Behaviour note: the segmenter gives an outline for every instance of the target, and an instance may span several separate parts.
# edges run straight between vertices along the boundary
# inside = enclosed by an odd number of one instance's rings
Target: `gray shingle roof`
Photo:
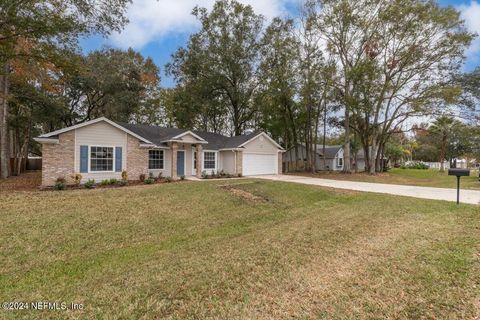
[[[150,141],[159,146],[166,144],[161,141],[171,140],[174,137],[191,130],[156,126],[116,122],[116,123],[142,137]],[[252,138],[261,133],[260,131],[254,132],[250,134],[231,137],[229,137],[219,134],[202,131],[191,131],[209,143],[203,148],[210,150],[215,150],[227,148],[236,148],[238,147]]]
[[[326,145],[325,148],[326,159],[333,159],[341,148],[344,146],[340,145]],[[321,144],[317,144],[317,154],[323,157],[323,145]],[[363,159],[364,157],[364,152],[363,148],[359,150],[358,149],[357,158],[358,159]],[[352,156],[353,158],[353,153]]]
[[[335,156],[342,147],[342,145],[326,145],[325,148],[325,157],[329,159],[332,158],[336,157]],[[323,145],[321,144],[317,144],[317,154],[321,155],[323,158]]]

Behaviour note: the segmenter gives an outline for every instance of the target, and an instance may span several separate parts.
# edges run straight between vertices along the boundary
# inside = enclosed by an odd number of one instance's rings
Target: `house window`
[[[215,169],[216,167],[216,153],[214,152],[204,152],[204,169]]]
[[[338,167],[342,167],[343,165],[343,158],[338,158],[337,161],[337,165]]]
[[[108,147],[92,146],[90,149],[90,171],[100,172],[101,171],[113,171],[114,156],[113,155],[113,147]]]
[[[162,150],[149,150],[149,169],[164,169],[164,151]]]

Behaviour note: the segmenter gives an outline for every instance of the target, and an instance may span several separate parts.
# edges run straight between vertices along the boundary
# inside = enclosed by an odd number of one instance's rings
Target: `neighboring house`
[[[316,162],[316,170],[323,171],[339,171],[343,170],[344,160],[344,150],[342,145],[335,145],[325,146],[325,165],[324,167],[323,145],[317,143]],[[295,148],[291,148],[285,152],[283,160],[289,168],[293,168],[293,164],[297,159],[303,165],[307,160],[305,145],[299,144],[298,147],[298,158],[295,157]],[[356,164],[352,153],[352,167],[354,170],[356,165],[358,171],[365,171],[365,162],[363,150],[359,150],[357,154]]]
[[[99,181],[112,178],[120,179],[122,170],[126,170],[130,180],[138,180],[141,174],[147,174],[169,176],[175,179],[181,176],[200,176],[204,170],[208,173],[223,171],[227,173],[243,176],[281,173],[282,147],[262,131],[240,136],[228,137],[219,134],[174,128],[115,122],[103,117],[42,135],[34,139],[42,145],[42,186],[53,186],[57,178],[62,177],[70,183],[72,174],[78,172],[82,174],[82,182],[92,179]]]

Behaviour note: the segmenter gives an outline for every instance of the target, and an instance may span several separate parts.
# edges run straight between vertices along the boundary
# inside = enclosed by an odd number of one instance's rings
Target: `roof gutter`
[[[59,144],[59,139],[50,138],[40,137],[35,137],[37,138],[33,138],[33,140],[39,143],[44,144]]]
[[[141,148],[158,149],[167,149],[167,150],[171,148],[163,146],[158,146],[154,144],[143,143],[143,145],[141,142],[140,147]]]
[[[165,143],[174,142],[180,143],[195,144],[208,144],[208,142],[206,141],[191,142],[180,140],[173,139],[171,140],[167,140],[161,141],[161,143]]]
[[[242,147],[243,148],[238,148],[238,147],[236,148],[224,148],[217,150],[220,151],[241,151],[246,150]]]

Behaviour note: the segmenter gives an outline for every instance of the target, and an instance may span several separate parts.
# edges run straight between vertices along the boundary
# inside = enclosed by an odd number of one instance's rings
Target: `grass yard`
[[[294,175],[303,175],[329,179],[355,181],[407,185],[447,188],[456,188],[456,178],[448,175],[447,171],[443,172],[433,169],[426,170],[410,169],[393,168],[387,172],[376,175],[371,175],[364,173],[345,174],[336,172],[319,172],[314,174],[301,172],[297,173],[290,173]],[[477,171],[472,170],[470,177],[461,177],[461,188],[464,189],[480,190],[480,183]]]
[[[277,319],[292,318],[346,319],[399,318],[474,319],[480,315],[480,207],[367,193],[329,190],[306,185],[250,180],[191,182],[112,189],[45,192],[0,193],[0,259],[0,301],[52,301],[84,303],[83,311],[0,311],[1,319],[90,318],[115,319]],[[226,189],[222,184],[233,185]]]

